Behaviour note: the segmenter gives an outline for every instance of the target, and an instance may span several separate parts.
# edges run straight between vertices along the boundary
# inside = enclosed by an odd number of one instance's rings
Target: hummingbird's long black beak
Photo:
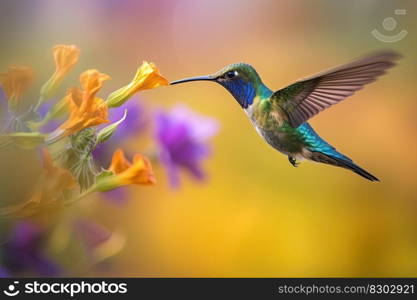
[[[212,76],[208,75],[209,76],[200,76],[188,78],[183,79],[175,81],[170,82],[170,86],[171,85],[188,82],[195,81],[212,81],[216,80],[216,78]]]

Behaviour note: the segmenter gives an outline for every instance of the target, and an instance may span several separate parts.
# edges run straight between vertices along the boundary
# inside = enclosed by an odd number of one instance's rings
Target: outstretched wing
[[[385,73],[385,70],[395,65],[394,60],[401,56],[394,52],[380,52],[355,61],[301,80],[295,83],[275,92],[271,97],[271,100],[278,104],[287,114],[291,126],[295,128],[323,110],[343,100],[361,88],[366,84],[375,81],[377,77]]]

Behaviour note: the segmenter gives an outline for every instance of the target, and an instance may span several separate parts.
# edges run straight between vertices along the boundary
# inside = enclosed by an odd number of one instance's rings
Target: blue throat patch
[[[247,108],[252,104],[255,97],[256,93],[255,89],[252,83],[244,81],[244,80],[240,78],[233,80],[225,82],[221,84],[229,91],[242,107],[242,108],[246,109]]]

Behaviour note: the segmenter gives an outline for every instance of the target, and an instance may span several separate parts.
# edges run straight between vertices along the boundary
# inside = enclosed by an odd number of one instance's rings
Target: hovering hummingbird
[[[385,73],[385,70],[395,65],[394,61],[401,56],[394,52],[387,51],[377,53],[298,81],[284,88],[273,92],[264,84],[255,69],[248,64],[242,63],[232,64],[211,75],[188,78],[171,82],[171,85],[193,81],[210,81],[217,82],[229,91],[241,106],[262,138],[275,149],[288,156],[289,161],[295,168],[299,164],[297,160],[305,159],[348,169],[371,181],[379,181],[377,178],[354,163],[351,159],[339,152],[332,146],[320,137],[306,121],[325,109],[343,100],[368,83],[375,81],[377,77]]]

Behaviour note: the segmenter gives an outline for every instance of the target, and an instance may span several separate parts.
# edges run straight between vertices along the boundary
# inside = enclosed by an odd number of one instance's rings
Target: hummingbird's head
[[[210,81],[217,82],[229,91],[243,108],[248,108],[253,102],[253,100],[264,86],[259,76],[256,71],[251,65],[243,63],[230,64],[214,74],[211,75],[188,78],[171,82],[170,84],[176,84],[193,81]]]

